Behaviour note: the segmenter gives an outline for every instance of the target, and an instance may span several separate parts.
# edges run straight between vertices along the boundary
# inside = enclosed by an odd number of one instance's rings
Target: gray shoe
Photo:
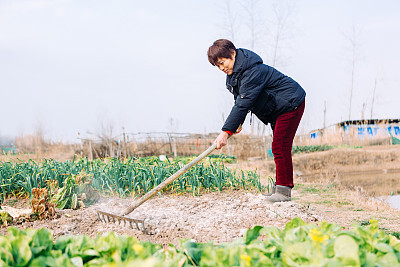
[[[264,196],[270,196],[276,192],[276,186],[273,186],[270,193],[264,194]]]
[[[289,187],[277,185],[275,187],[275,192],[266,198],[267,201],[272,202],[279,202],[290,201],[291,199],[291,188]]]

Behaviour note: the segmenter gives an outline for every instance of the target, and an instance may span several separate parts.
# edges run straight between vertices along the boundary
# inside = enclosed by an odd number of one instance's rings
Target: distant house
[[[373,119],[369,120],[352,120],[344,121],[328,127],[325,129],[318,129],[313,131],[309,133],[309,137],[313,142],[321,141],[321,136],[327,137],[340,136],[342,141],[349,140],[356,140],[363,141],[377,139],[388,138],[392,137],[394,140],[400,138],[400,119]]]
[[[336,124],[343,129],[345,133],[351,133],[355,131],[357,136],[361,139],[366,138],[370,138],[386,136],[392,135],[390,136],[400,137],[400,119],[388,119],[384,120],[378,119],[371,120],[359,120],[347,121]]]

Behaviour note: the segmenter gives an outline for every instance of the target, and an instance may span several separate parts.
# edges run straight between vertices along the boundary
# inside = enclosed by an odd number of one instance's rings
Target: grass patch
[[[315,193],[322,193],[322,192],[326,193],[331,193],[335,189],[337,185],[333,183],[334,184],[329,184],[325,186],[312,185],[296,184],[295,186],[296,190],[300,190],[304,192]]]
[[[293,154],[308,153],[331,150],[335,148],[345,148],[356,149],[363,148],[363,146],[359,146],[341,145],[334,146],[328,145],[310,145],[306,146],[293,146],[292,148],[292,152]]]
[[[310,145],[308,146],[293,146],[292,149],[292,153],[296,154],[301,153],[310,153],[320,151],[324,151],[329,150],[335,147],[327,145]]]
[[[320,193],[321,191],[322,190],[312,187],[305,187],[307,188],[303,188],[304,193],[305,192],[312,193]]]
[[[354,204],[349,202],[343,201],[338,201],[338,204],[341,205],[354,205]]]
[[[305,189],[305,185],[303,184],[294,184],[293,190],[303,191]]]
[[[333,202],[329,200],[323,200],[325,201],[321,201],[313,202],[316,204],[333,204]]]

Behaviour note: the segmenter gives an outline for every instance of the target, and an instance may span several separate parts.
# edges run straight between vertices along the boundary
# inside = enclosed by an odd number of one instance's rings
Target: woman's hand
[[[216,149],[220,149],[227,144],[227,140],[229,135],[227,132],[221,132],[218,136],[214,142],[215,143],[217,144]]]

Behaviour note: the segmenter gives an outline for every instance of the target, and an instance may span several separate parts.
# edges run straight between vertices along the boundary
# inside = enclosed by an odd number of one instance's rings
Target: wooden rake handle
[[[123,212],[120,216],[124,216],[130,213],[149,199],[163,189],[168,185],[174,181],[192,167],[216,149],[216,143],[214,143],[214,144],[201,154],[183,167],[178,171],[147,193],[127,208]]]

